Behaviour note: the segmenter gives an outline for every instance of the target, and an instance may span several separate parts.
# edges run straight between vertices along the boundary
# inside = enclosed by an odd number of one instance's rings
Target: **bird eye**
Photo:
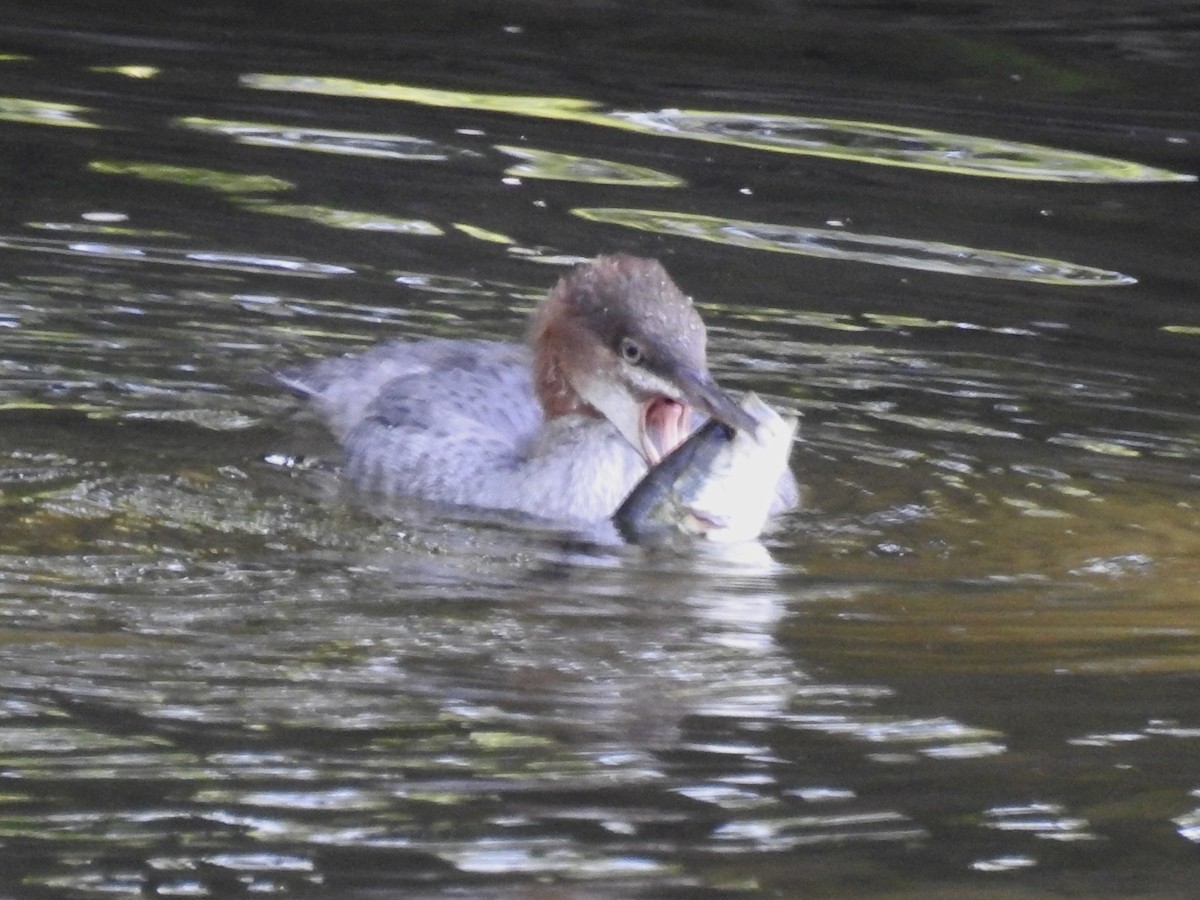
[[[641,362],[642,358],[642,350],[639,344],[633,339],[626,337],[621,340],[619,347],[620,353],[624,360],[629,363],[635,365]]]

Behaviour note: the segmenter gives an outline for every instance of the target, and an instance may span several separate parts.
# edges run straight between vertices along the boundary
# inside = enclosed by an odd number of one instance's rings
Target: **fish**
[[[746,393],[738,405],[758,424],[755,429],[736,429],[716,419],[708,419],[693,434],[646,473],[614,513],[612,521],[623,538],[631,543],[654,544],[689,537],[724,543],[756,540],[767,525],[774,507],[786,507],[795,499],[779,497],[779,486],[793,484],[786,476],[791,445],[799,425],[796,416],[782,416],[753,392]]]

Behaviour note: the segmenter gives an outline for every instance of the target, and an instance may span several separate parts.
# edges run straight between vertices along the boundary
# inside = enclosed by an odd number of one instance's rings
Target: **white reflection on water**
[[[1033,803],[993,807],[984,811],[982,824],[986,827],[997,831],[1030,833],[1040,838],[1058,841],[1083,841],[1098,840],[1098,835],[1091,831],[1090,824],[1086,819],[1067,815],[1065,809],[1057,803]]]
[[[0,121],[16,122],[21,124],[90,129],[102,127],[85,118],[95,111],[90,108],[79,105],[16,97],[0,97]]]
[[[982,872],[1008,872],[1016,870],[1031,868],[1037,865],[1037,861],[1034,857],[1022,854],[1013,854],[979,860],[972,863],[970,868]]]
[[[778,818],[748,818],[730,822],[720,826],[712,833],[715,841],[733,843],[762,850],[781,851],[801,846],[817,844],[840,844],[851,840],[901,842],[922,840],[928,837],[928,832],[906,816],[896,812],[874,812],[803,816],[782,816]]]
[[[686,186],[684,180],[672,174],[616,161],[546,151],[528,147],[497,145],[496,149],[521,161],[504,170],[506,175],[517,177],[569,181],[585,184],[605,184],[641,187],[673,188]]]
[[[1026,143],[884,123],[777,114],[684,110],[632,111],[605,111],[600,104],[583,98],[504,94],[431,88],[416,85],[324,76],[251,73],[240,76],[240,85],[253,89],[385,100],[456,109],[468,109],[566,121],[776,152],[825,157],[876,165],[902,166],[956,174],[1027,180],[1105,183],[1195,181],[1195,176],[1152,167],[1130,161]]]
[[[135,260],[140,263],[218,269],[227,271],[249,273],[280,273],[306,277],[323,277],[351,275],[356,271],[352,268],[293,257],[281,257],[243,252],[205,250],[93,242],[81,242],[0,234],[0,249],[67,256],[81,256],[98,257],[120,261]]]
[[[246,209],[255,213],[288,217],[312,222],[332,228],[347,230],[376,232],[407,236],[437,237],[445,233],[440,227],[426,220],[393,216],[375,212],[341,209],[315,205],[275,203],[252,199],[241,201]]]
[[[1184,838],[1194,843],[1200,844],[1200,807],[1177,817],[1172,820],[1177,827],[1178,833]],[[1192,790],[1192,795],[1200,798],[1200,789]]]
[[[926,751],[933,755],[950,756],[949,747],[983,748],[987,751],[978,755],[993,755],[1004,750],[1003,745],[984,739],[998,737],[998,733],[992,730],[970,726],[948,718],[919,719],[893,718],[878,718],[870,715],[854,716],[843,714],[807,714],[787,716],[787,721],[795,727],[829,734],[846,735],[867,742],[905,745],[930,743],[940,745]],[[977,755],[969,751],[966,756]]]
[[[443,162],[459,157],[479,157],[483,155],[476,152],[409,135],[361,132],[259,122],[234,121],[196,117],[185,117],[178,120],[179,125],[194,130],[224,135],[246,145],[415,162]]]
[[[1135,284],[1137,279],[1122,273],[1059,260],[1015,253],[885,235],[854,233],[843,230],[742,220],[664,210],[603,207],[579,207],[572,210],[573,214],[588,221],[619,225],[628,228],[690,238],[743,248],[835,259],[957,275],[1059,285],[1094,286],[1121,286]]]

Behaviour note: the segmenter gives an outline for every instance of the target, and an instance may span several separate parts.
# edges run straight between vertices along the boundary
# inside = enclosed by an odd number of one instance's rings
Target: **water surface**
[[[1018,15],[1007,4],[758,6],[737,12],[697,5],[363,4],[298,3],[285,20],[224,7],[177,11],[19,3],[0,30],[0,631],[0,889],[17,897],[870,897],[1193,896],[1200,829],[1200,722],[1195,703],[1200,647],[1200,421],[1198,404],[1197,21],[1174,3],[1142,4],[1138,17],[1066,2]],[[263,372],[396,336],[522,337],[528,312],[567,264],[613,249],[660,257],[705,312],[717,377],[804,415],[793,459],[806,499],[754,552],[653,553],[463,513],[352,496],[338,484],[336,447]]]

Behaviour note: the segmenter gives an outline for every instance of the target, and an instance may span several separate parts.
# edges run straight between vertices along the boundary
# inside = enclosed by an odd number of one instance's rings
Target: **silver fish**
[[[739,406],[758,422],[757,430],[736,430],[712,418],[646,474],[613,515],[614,524],[626,540],[642,543],[665,541],[681,534],[722,542],[747,541],[759,537],[774,507],[780,505],[779,487],[793,485],[787,461],[798,424],[796,417],[782,417],[752,392],[745,395]]]

